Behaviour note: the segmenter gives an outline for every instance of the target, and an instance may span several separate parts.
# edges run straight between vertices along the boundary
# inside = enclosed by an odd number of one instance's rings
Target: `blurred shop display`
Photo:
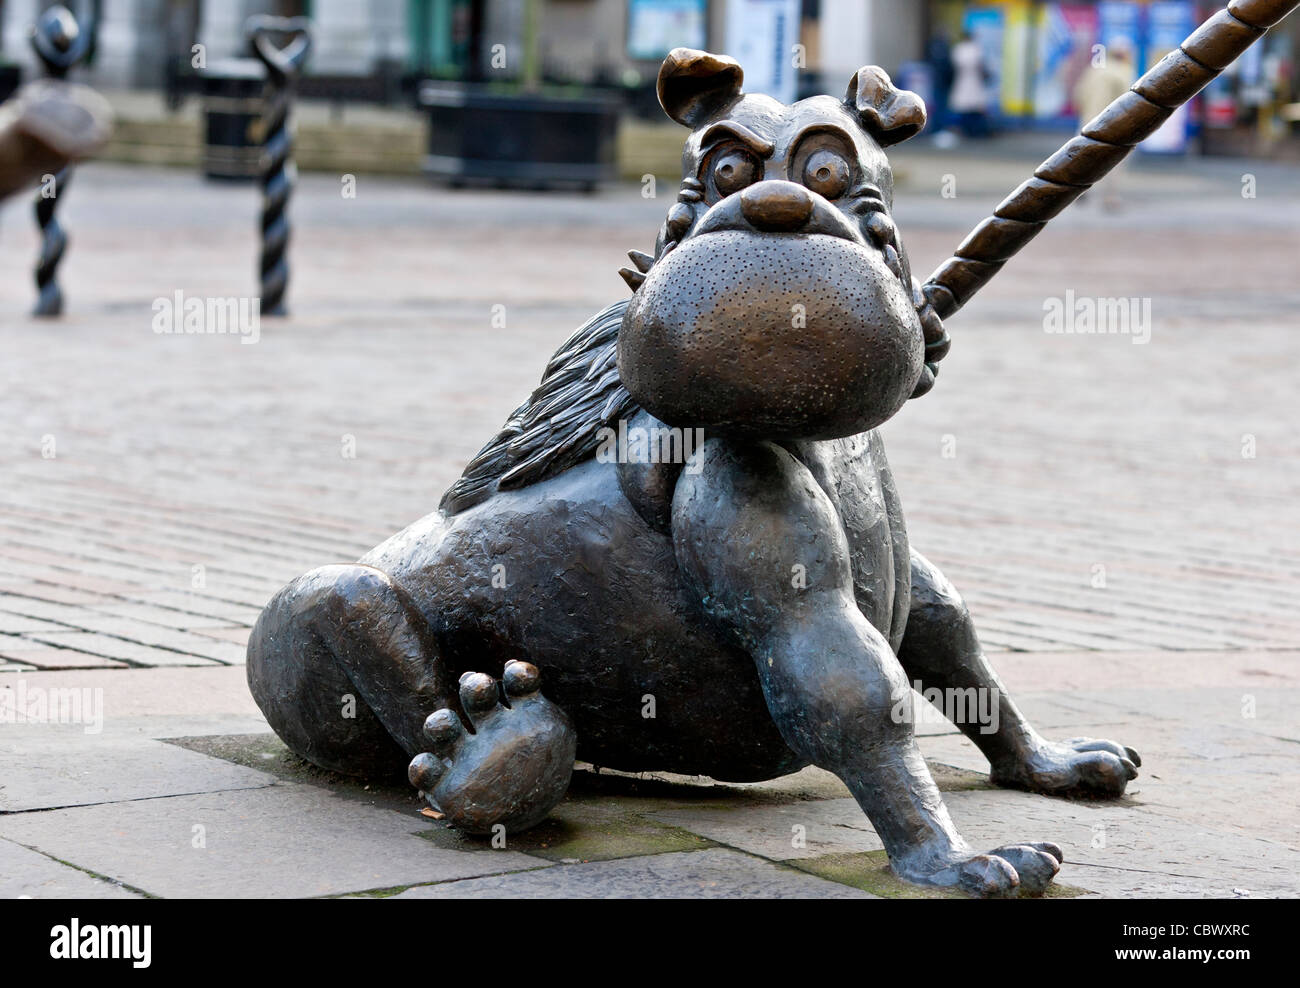
[[[707,0],[627,0],[627,53],[630,58],[641,60],[661,60],[675,47],[705,48],[707,44]]]
[[[1131,56],[1135,77],[1155,64],[1222,4],[1189,0],[1106,0],[1099,2],[1042,2],[1038,0],[998,0],[994,2],[931,0],[928,11],[929,45],[926,59],[931,117],[950,127],[955,123],[951,82],[942,99],[937,81],[943,51],[965,35],[979,44],[990,89],[989,111],[998,127],[1072,128],[1083,122],[1076,100],[1086,74],[1114,72],[1106,57],[1114,46]],[[1300,136],[1300,95],[1296,88],[1295,55],[1300,29],[1287,22],[1249,52],[1191,104],[1181,109],[1140,148],[1144,154],[1182,154],[1195,143],[1209,153],[1259,153],[1291,133]]]
[[[801,24],[801,0],[728,0],[727,36],[724,50],[745,67],[745,91],[766,94],[783,103],[791,103],[797,98],[798,52]]]

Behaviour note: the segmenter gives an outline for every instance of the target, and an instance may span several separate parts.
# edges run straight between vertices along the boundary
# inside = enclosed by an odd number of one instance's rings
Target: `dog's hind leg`
[[[310,571],[284,587],[263,610],[249,639],[247,675],[251,693],[274,730],[296,754],[323,768],[364,777],[401,777],[411,756],[423,748],[422,724],[429,710],[455,702],[455,683],[448,681],[432,635],[403,592],[381,570],[361,565],[334,565]]]

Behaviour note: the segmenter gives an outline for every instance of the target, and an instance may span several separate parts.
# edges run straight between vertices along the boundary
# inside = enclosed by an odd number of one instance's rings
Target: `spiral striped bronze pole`
[[[306,19],[257,16],[246,21],[245,34],[253,52],[267,68],[267,84],[262,121],[264,134],[261,167],[262,206],[261,221],[260,292],[262,314],[286,315],[285,298],[289,276],[287,251],[290,235],[287,208],[296,180],[296,168],[292,159],[292,137],[289,122],[294,86],[311,48],[310,22]],[[273,42],[276,37],[289,39],[285,47],[279,47]]]
[[[1131,89],[1083,128],[1081,133],[1050,157],[984,221],[971,232],[952,256],[933,273],[922,290],[941,319],[958,312],[999,270],[1056,216],[1121,162],[1137,146],[1275,25],[1300,5],[1300,0],[1233,0],[1136,82]]]
[[[39,295],[32,315],[44,317],[59,316],[63,310],[63,296],[57,280],[57,269],[66,249],[67,237],[57,219],[56,210],[71,177],[71,166],[64,166],[43,181],[35,202],[35,217],[41,233],[41,248],[34,274]],[[76,18],[65,6],[55,6],[46,10],[31,29],[30,41],[49,78],[63,80],[70,69],[87,54],[92,36],[91,32],[82,32]]]

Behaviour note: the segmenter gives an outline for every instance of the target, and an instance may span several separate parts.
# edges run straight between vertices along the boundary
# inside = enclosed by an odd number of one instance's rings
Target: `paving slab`
[[[1300,778],[1300,752],[1294,742],[1280,740],[1243,727],[1151,717],[1120,724],[1081,725],[1077,734],[1111,739],[1134,747],[1144,760],[1137,779],[1130,782],[1126,794],[1148,813],[1155,813],[1193,824],[1240,835],[1263,838],[1300,849],[1300,821],[1295,812],[1295,791]],[[928,760],[985,775],[989,764],[973,743],[958,735],[923,737],[919,743]],[[1161,702],[1168,708],[1179,707],[1179,694],[1173,692]],[[1048,732],[1049,738],[1064,739],[1062,732]]]
[[[69,630],[67,626],[11,612],[0,610],[0,632],[6,638],[10,635],[36,631],[55,632],[63,630]],[[0,597],[0,609],[5,605],[5,598]]]
[[[1300,895],[1300,852],[1277,842],[1211,828],[1146,811],[1141,805],[1065,801],[1002,791],[954,793],[948,802],[956,823],[973,845],[990,847],[1013,840],[1042,839],[1058,841],[1066,855],[1060,880],[1107,896],[1230,898],[1238,888],[1256,896],[1295,898]]]
[[[40,670],[23,674],[27,687],[51,691],[71,689],[99,691],[102,698],[104,736],[169,738],[209,734],[263,733],[270,729],[248,691],[243,667],[213,666],[204,668],[171,668]],[[0,733],[9,728],[0,723]],[[8,680],[12,688],[17,680]]]
[[[883,845],[853,798],[843,798],[787,804],[746,805],[738,802],[734,805],[676,809],[650,813],[652,818],[702,836],[719,844],[775,861],[814,859],[830,854],[861,853],[882,850]]]
[[[263,787],[275,781],[270,775],[147,738],[85,733],[83,725],[0,725],[0,816],[61,807],[153,799],[161,796]]]
[[[73,899],[117,899],[140,898],[139,894],[116,883],[67,865],[8,840],[0,839],[0,899],[30,898]]]
[[[1295,743],[1300,741],[1300,688],[1265,682],[1247,686],[1192,689],[1177,687],[1134,689],[1117,688],[1096,694],[1098,702],[1113,706],[1117,710],[1136,710],[1149,717],[1182,723],[1193,729],[1203,726],[1223,726]]]
[[[64,632],[36,632],[27,636],[33,640],[54,646],[74,649],[140,666],[208,666],[216,664],[216,660],[195,655],[149,646],[96,632],[68,630]]]
[[[196,633],[134,622],[121,618],[107,618],[105,622],[113,622],[113,627],[90,628],[92,630],[103,631],[133,642],[224,662],[231,660],[243,662],[246,648],[227,642],[218,642]]]
[[[391,890],[412,885],[548,867],[547,861],[505,849],[445,850],[420,836],[430,827],[426,818],[358,804],[314,786],[280,784],[267,788],[167,798],[0,817],[0,836],[157,896],[191,898],[228,897],[308,897]]]
[[[204,627],[196,629],[196,633],[202,636],[237,645],[242,649],[246,650],[251,629],[247,627],[234,626],[224,627]]]
[[[876,898],[870,894],[727,849],[706,849],[553,867],[548,870],[415,887],[394,896],[401,899],[472,898],[648,898],[711,899],[755,898],[774,899],[845,898]]]
[[[1157,650],[1122,652],[1073,651],[1047,654],[1014,652],[997,655],[992,662],[1005,683],[1019,699],[1021,693],[1041,692],[1046,684],[1053,692],[1104,691],[1131,689],[1185,689],[1223,687],[1274,689],[1300,687],[1300,650],[1257,650],[1180,652]]]
[[[10,662],[16,662],[37,669],[57,669],[128,668],[127,664],[119,661],[71,649],[54,648],[43,643],[24,641],[21,646],[13,648],[0,645],[0,657]]]
[[[223,618],[208,617],[187,613],[183,611],[114,599],[106,598],[94,608],[97,613],[125,618],[147,625],[153,625],[180,630],[195,630],[224,628],[230,626],[231,622]]]
[[[1136,710],[1120,709],[1102,703],[1091,694],[1055,692],[1027,692],[1008,686],[1011,695],[1029,722],[1049,736],[1073,736],[1083,732],[1078,728],[1090,725],[1099,726],[1128,722],[1141,716]],[[919,736],[960,735],[960,731],[935,708],[914,693],[914,710],[918,721],[915,732]]]
[[[971,790],[948,793],[944,799],[960,832],[978,849],[991,849],[1002,844],[1033,840],[1053,840],[1062,846],[1067,860],[1058,881],[1093,892],[1110,895],[1231,897],[1235,888],[1246,888],[1256,894],[1294,897],[1300,893],[1300,852],[1274,842],[1209,829],[1151,813],[1130,802],[1114,804],[1074,802],[1003,790]],[[884,850],[870,823],[852,799],[811,802],[795,806],[740,806],[724,810],[709,808],[652,813],[653,818],[703,836],[719,844],[776,861],[814,862],[825,857]]]
[[[135,599],[139,602],[173,608],[198,617],[221,619],[223,624],[240,623],[252,625],[269,596],[263,598],[259,596],[256,603],[240,604],[198,593],[179,591],[152,591],[135,595]],[[189,628],[198,626],[187,622]]]

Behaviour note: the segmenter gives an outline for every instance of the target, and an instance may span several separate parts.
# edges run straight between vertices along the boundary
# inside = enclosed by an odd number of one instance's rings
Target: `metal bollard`
[[[288,124],[294,85],[311,49],[310,20],[301,17],[289,18],[254,16],[245,23],[245,35],[252,51],[267,67],[268,81],[262,122],[264,130],[261,176],[263,195],[261,222],[260,294],[262,314],[282,315],[287,312],[284,300],[289,276],[287,253],[289,234],[287,207],[296,179],[296,169],[292,160],[292,139]],[[281,48],[273,39],[278,38],[288,40]]]
[[[41,248],[35,273],[39,297],[32,315],[50,317],[61,315],[63,308],[63,296],[56,279],[58,266],[66,249],[67,238],[56,217],[57,205],[70,180],[72,166],[64,166],[53,174],[51,184],[43,183],[35,203],[35,217],[41,232]],[[82,32],[76,18],[65,6],[54,6],[44,12],[31,30],[31,43],[48,76],[60,80],[87,54],[92,38],[91,31]]]

